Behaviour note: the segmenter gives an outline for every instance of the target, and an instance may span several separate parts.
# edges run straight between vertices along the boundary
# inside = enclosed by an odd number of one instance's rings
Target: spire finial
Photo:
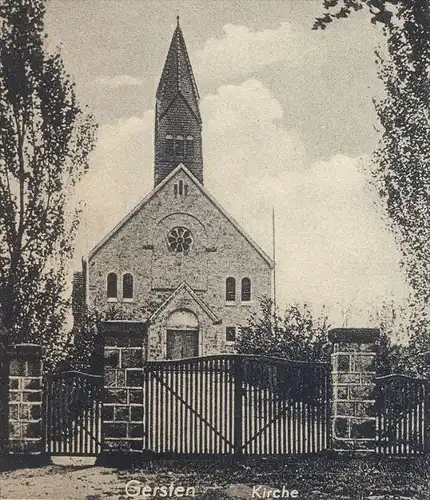
[[[177,26],[179,29],[180,25],[180,17],[178,14],[176,18],[177,18]]]

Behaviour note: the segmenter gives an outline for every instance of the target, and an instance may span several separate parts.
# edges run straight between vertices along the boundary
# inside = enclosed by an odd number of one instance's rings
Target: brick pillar
[[[34,344],[17,344],[9,349],[8,353],[9,361],[9,428],[8,449],[10,454],[17,454],[40,455],[44,454],[44,446],[42,422],[42,349],[40,345]]]
[[[332,329],[329,333],[329,338],[333,345],[333,352],[331,356],[332,366],[333,392],[333,406],[332,421],[333,449],[340,450],[372,449],[375,445],[376,431],[376,419],[372,411],[374,403],[375,371],[374,365],[375,353],[375,342],[379,335],[379,329],[353,328]]]
[[[104,339],[104,393],[102,426],[104,455],[108,452],[142,450],[143,446],[143,364],[146,357],[145,347],[147,329],[145,323],[134,322],[109,321],[102,324],[102,332]]]

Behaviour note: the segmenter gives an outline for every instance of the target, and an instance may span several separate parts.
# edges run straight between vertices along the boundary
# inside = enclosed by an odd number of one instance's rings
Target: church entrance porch
[[[198,329],[192,330],[167,330],[167,359],[180,359],[194,357],[198,356]]]

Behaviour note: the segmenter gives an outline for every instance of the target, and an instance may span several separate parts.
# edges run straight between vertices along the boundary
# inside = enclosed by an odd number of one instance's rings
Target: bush
[[[239,353],[248,354],[255,354],[285,358],[300,361],[329,361],[331,346],[328,340],[328,333],[329,327],[327,315],[323,311],[316,317],[307,304],[294,304],[287,306],[283,317],[273,308],[273,303],[270,299],[264,298],[260,302],[260,311],[249,318],[248,325],[242,328],[236,343],[236,348]]]

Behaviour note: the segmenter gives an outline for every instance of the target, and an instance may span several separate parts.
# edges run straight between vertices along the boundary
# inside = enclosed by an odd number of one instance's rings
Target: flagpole
[[[277,297],[276,296],[276,247],[275,224],[275,214],[274,205],[272,208],[272,247],[273,269],[273,299],[274,313],[276,314]]]

